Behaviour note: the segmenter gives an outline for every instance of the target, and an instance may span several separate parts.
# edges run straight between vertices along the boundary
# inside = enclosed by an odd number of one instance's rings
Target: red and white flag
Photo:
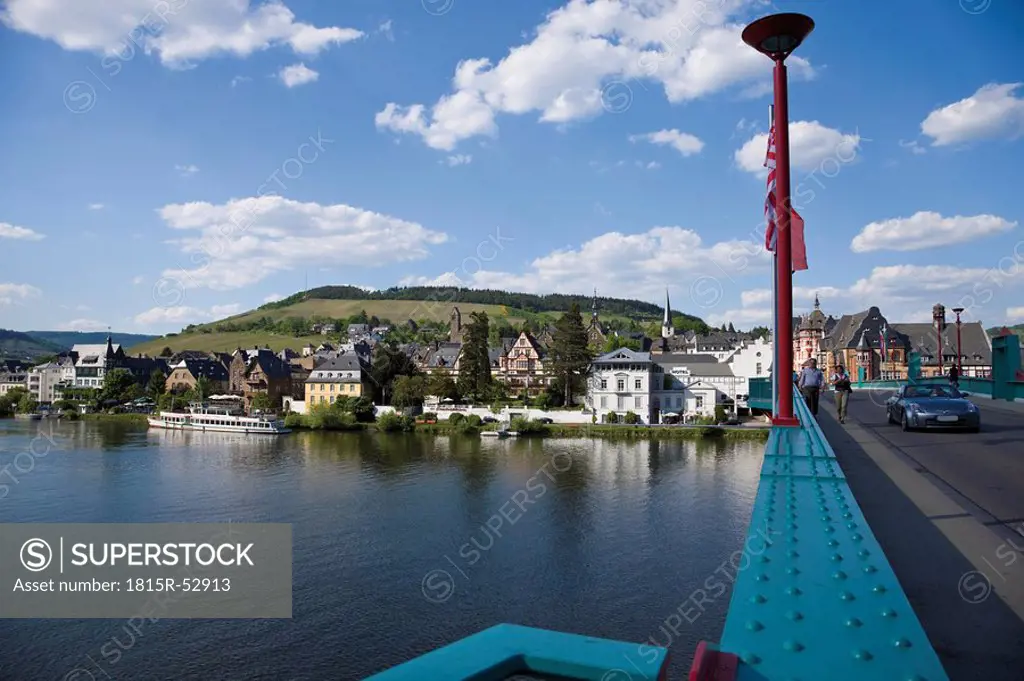
[[[775,252],[776,248],[777,234],[776,191],[776,159],[775,128],[773,123],[769,133],[767,154],[764,166],[769,169],[767,180],[767,194],[765,203],[766,231],[766,249]],[[804,220],[791,206],[790,213],[791,245],[792,268],[794,272],[808,269],[804,232]]]

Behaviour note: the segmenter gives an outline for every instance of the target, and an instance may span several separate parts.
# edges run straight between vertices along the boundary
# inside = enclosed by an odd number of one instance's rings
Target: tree
[[[22,387],[16,387],[11,389],[0,397],[0,414],[9,414],[13,413],[17,405],[23,397],[29,394],[26,388]]]
[[[422,375],[410,376],[402,375],[395,377],[392,388],[392,405],[399,408],[421,406],[424,400],[426,381]]]
[[[456,402],[460,397],[457,384],[451,376],[444,372],[437,371],[428,375],[425,387],[425,394],[436,396],[439,400],[450,399]]]
[[[751,329],[751,335],[756,338],[763,338],[767,339],[769,337],[770,333],[768,328],[763,326],[756,326]]]
[[[622,348],[626,348],[636,351],[641,351],[641,339],[633,338],[626,336],[620,336],[610,335],[606,340],[602,351],[606,353]]]
[[[26,392],[20,397],[17,403],[17,410],[19,413],[26,414],[34,413],[38,408],[38,402],[32,397],[30,393]]]
[[[459,361],[459,382],[458,386],[461,393],[479,398],[486,397],[491,381],[490,361],[488,352],[489,324],[488,315],[484,312],[471,312],[470,321],[465,327],[464,340]]]
[[[728,325],[728,332],[731,333],[735,333],[736,331],[734,327],[733,323],[730,322]]]
[[[572,396],[584,389],[583,385],[592,359],[588,345],[588,339],[578,304],[573,302],[569,312],[564,313],[556,324],[550,355],[550,366],[555,379],[563,387],[566,405],[572,405]]]
[[[97,397],[100,402],[114,401],[121,402],[129,399],[130,391],[132,387],[136,382],[134,377],[128,369],[119,368],[115,368],[106,372],[102,389]]]
[[[274,408],[271,398],[267,392],[257,392],[253,397],[250,407],[252,411],[272,411]]]
[[[165,346],[161,351],[159,356],[163,358],[167,358],[173,356],[173,352],[169,346]]]
[[[379,344],[375,350],[370,372],[370,376],[375,385],[376,396],[381,404],[389,404],[395,378],[402,375],[409,376],[417,374],[418,370],[410,357],[396,345],[392,342]]]
[[[166,389],[166,377],[160,369],[154,369],[151,373],[147,386],[147,390],[148,396],[155,400],[159,399],[160,395],[164,393]]]

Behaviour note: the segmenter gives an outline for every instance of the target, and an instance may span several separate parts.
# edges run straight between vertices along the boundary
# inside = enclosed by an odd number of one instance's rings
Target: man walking
[[[948,374],[948,378],[950,383],[952,387],[958,390],[959,388],[959,369],[955,364],[950,367]]]
[[[820,391],[824,383],[824,377],[822,372],[817,367],[816,359],[810,358],[804,365],[799,375],[798,386],[813,416],[817,417],[818,411]]]
[[[831,378],[832,387],[833,386],[839,423],[845,423],[847,412],[849,397],[852,390],[850,377],[843,366],[839,365]]]

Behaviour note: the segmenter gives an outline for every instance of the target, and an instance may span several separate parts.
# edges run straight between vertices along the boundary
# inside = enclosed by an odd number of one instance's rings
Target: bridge
[[[847,426],[838,425],[828,398],[816,420],[798,393],[792,399],[800,427],[773,427],[766,446],[746,547],[760,544],[759,552],[739,567],[720,644],[701,643],[693,655],[688,681],[865,680],[941,681],[950,678],[943,661],[961,678],[1018,679],[1024,666],[1024,555],[1024,385],[1020,379],[1020,353],[1017,337],[996,338],[991,379],[961,378],[961,389],[981,398],[983,429],[979,435],[936,434],[916,440],[889,424],[882,406],[901,382],[856,383]],[[371,681],[496,681],[511,678],[551,678],[596,681],[668,681],[668,649],[503,623],[373,676]],[[847,471],[857,476],[859,493],[914,586],[916,607],[928,616],[927,632],[850,486]],[[750,400],[771,403],[770,380],[751,381]],[[945,382],[945,378],[910,377],[914,383]],[[943,662],[931,641],[942,641]]]

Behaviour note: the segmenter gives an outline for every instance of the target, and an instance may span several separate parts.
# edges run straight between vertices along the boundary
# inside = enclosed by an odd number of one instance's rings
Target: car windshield
[[[903,397],[910,398],[957,398],[961,397],[960,393],[956,390],[950,387],[944,386],[907,386]]]

